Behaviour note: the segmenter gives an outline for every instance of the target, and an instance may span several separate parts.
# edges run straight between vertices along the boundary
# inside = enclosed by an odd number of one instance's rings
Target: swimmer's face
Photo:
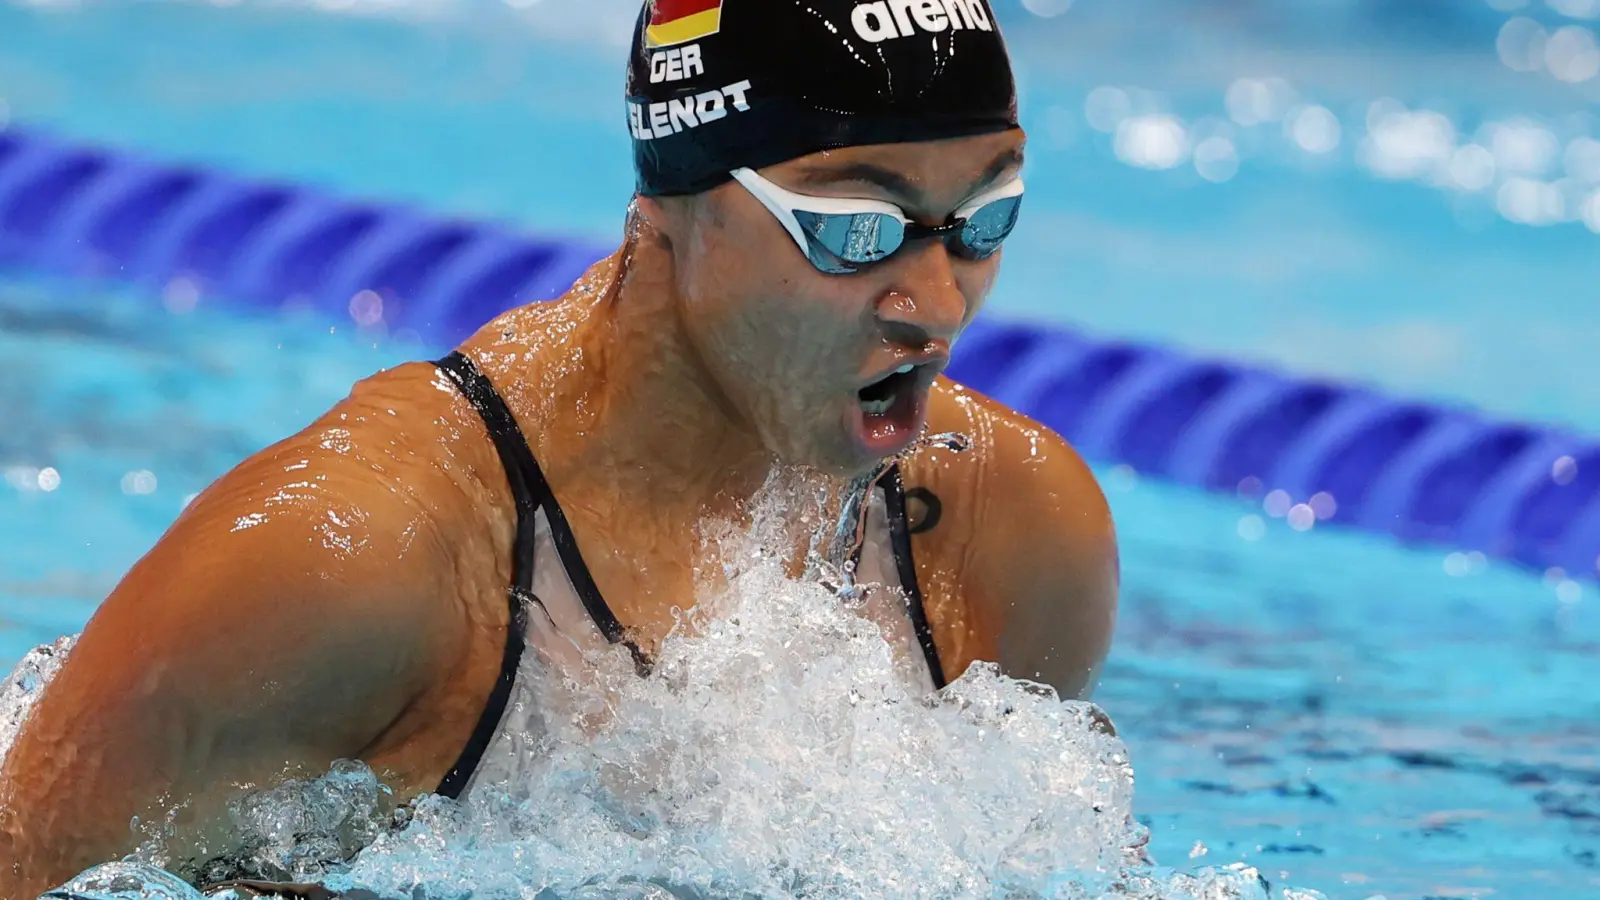
[[[825,275],[812,265],[777,218],[740,184],[730,183],[696,197],[647,203],[652,220],[671,244],[686,330],[728,404],[782,460],[841,474],[857,473],[908,447],[924,426],[931,384],[948,363],[952,345],[981,308],[997,276],[1001,253],[979,260],[961,258],[936,239],[910,241],[891,257],[847,275]],[[934,142],[856,147],[816,154],[761,170],[760,175],[791,192],[818,197],[871,199],[892,204],[921,225],[941,225],[972,199],[1019,176],[1024,134],[1011,132]],[[912,371],[881,380],[907,365]]]

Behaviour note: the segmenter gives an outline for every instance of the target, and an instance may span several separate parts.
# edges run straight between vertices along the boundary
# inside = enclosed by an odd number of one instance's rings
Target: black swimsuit
[[[585,630],[580,617],[587,619],[597,640],[626,647],[641,674],[648,674],[651,662],[626,632],[598,590],[578,548],[577,542],[516,420],[498,391],[473,361],[458,350],[435,363],[479,413],[498,452],[518,511],[509,599],[511,617],[500,674],[472,736],[436,792],[450,798],[462,797],[503,728],[503,721],[517,685],[521,659],[530,641],[541,644],[541,637]],[[903,484],[896,466],[880,482],[878,516],[869,515],[867,547],[882,546],[891,560],[882,560],[879,582],[896,582],[904,596],[905,626],[901,632],[920,649],[932,690],[945,687],[945,676],[926,616],[913,560]],[[534,563],[552,547],[560,572],[542,572]]]

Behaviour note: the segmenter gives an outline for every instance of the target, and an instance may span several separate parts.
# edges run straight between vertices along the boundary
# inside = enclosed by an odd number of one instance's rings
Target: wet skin
[[[694,198],[640,199],[627,247],[595,267],[564,300],[517,309],[492,322],[464,346],[506,397],[565,510],[600,590],[647,651],[672,627],[671,607],[691,605],[701,547],[694,522],[738,515],[778,460],[846,477],[872,467],[857,426],[858,389],[905,362],[922,363],[920,401],[930,429],[970,435],[972,451],[920,450],[905,460],[918,575],[945,670],[953,678],[977,660],[997,661],[1007,674],[1050,684],[1067,696],[1086,696],[1109,648],[1119,576],[1113,527],[1102,493],[1075,452],[1045,427],[936,375],[991,288],[1000,260],[962,261],[934,241],[919,242],[855,276],[822,276],[807,263],[774,217],[732,183]],[[200,495],[103,603],[25,727],[0,774],[0,900],[29,900],[87,867],[127,853],[140,840],[129,820],[170,821],[179,855],[204,859],[229,850],[225,803],[242,788],[325,771],[336,758],[364,759],[405,799],[435,788],[468,739],[500,670],[516,510],[500,462],[478,415],[434,367],[419,362],[374,375],[311,427],[247,460]],[[1022,135],[1017,132],[933,143],[852,148],[774,166],[762,174],[795,192],[892,201],[917,220],[937,225],[972,196],[1013,176],[1020,165]]]

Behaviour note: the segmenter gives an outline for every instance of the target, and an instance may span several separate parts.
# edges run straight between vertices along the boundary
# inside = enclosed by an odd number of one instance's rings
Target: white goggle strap
[[[777,218],[803,252],[809,254],[810,250],[806,236],[792,212],[792,207],[786,204],[782,195],[788,193],[747,167],[732,170],[731,175],[739,183]]]
[[[983,207],[998,201],[1022,196],[1024,192],[1024,182],[1020,175],[1010,181],[995,187],[975,197],[959,209],[955,214],[956,218],[963,219],[968,219]]]

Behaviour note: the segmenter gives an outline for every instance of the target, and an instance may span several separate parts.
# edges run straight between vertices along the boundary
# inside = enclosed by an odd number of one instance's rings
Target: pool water
[[[1138,781],[1135,811],[1150,828],[1155,858],[1169,865],[1247,861],[1275,882],[1320,888],[1331,897],[1540,897],[1600,891],[1600,701],[1592,688],[1600,639],[1600,603],[1507,567],[1469,562],[1447,567],[1443,552],[1409,551],[1361,534],[1295,531],[1249,504],[1144,482],[1124,469],[1101,469],[1121,532],[1125,586],[1117,643],[1096,699],[1112,714],[1130,747]],[[6,394],[5,488],[1,489],[0,665],[81,626],[118,577],[159,535],[187,499],[240,457],[306,424],[371,370],[425,355],[426,349],[309,320],[247,319],[205,308],[175,314],[144,298],[85,294],[62,282],[0,281],[0,353],[7,383],[29,386]]]
[[[1476,402],[1512,414],[1597,427],[1593,234],[1580,222],[1537,227],[1507,221],[1484,196],[1375,175],[1357,159],[1368,103],[1384,95],[1448,111],[1467,136],[1481,122],[1530,115],[1569,142],[1584,132],[1588,89],[1505,69],[1493,50],[1504,13],[1459,11],[1444,30],[1382,20],[1365,29],[1311,2],[1282,17],[1243,15],[1232,29],[1170,5],[1142,2],[1113,15],[1087,2],[1048,22],[1003,9],[1022,72],[1033,139],[1029,212],[1012,248],[994,310],[1363,378],[1417,393]],[[1096,698],[1118,722],[1138,775],[1135,811],[1150,828],[1156,858],[1182,867],[1246,860],[1276,883],[1317,888],[1331,897],[1600,897],[1600,614],[1593,584],[1327,529],[1297,532],[1253,503],[1150,484],[1124,468],[1100,469],[1121,531],[1125,585],[1117,643]],[[109,4],[67,9],[0,4],[0,96],[13,116],[90,137],[440,208],[605,236],[616,232],[628,188],[615,23],[621,4],[598,1],[582,15],[540,14],[528,28],[497,3],[397,17],[327,17],[291,5]],[[73,631],[195,492],[242,457],[306,424],[367,373],[436,349],[314,318],[253,318],[12,273],[0,286],[0,632],[0,668],[35,645]],[[1226,114],[1225,91],[1237,76],[1281,73],[1344,121],[1343,144],[1324,160],[1281,146],[1281,128],[1236,132],[1239,173],[1217,185],[1190,167],[1154,172],[1122,163],[1084,113],[1092,87],[1142,85],[1190,122]],[[1171,28],[1128,29],[1126,20],[1171,15]]]

